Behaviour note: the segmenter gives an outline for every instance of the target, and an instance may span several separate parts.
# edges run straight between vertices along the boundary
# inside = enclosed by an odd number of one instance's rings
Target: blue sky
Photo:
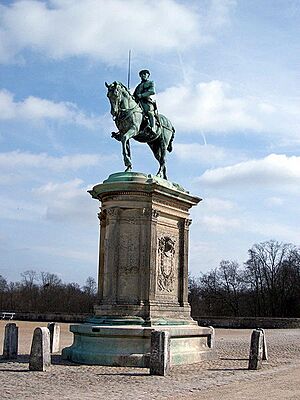
[[[205,199],[191,212],[190,270],[195,276],[217,266],[222,259],[246,260],[248,249],[256,242],[273,239],[300,245],[299,221],[300,165],[300,2],[295,0],[202,0],[196,1],[90,0],[1,1],[0,6],[0,274],[11,280],[20,279],[20,272],[30,269],[57,273],[63,280],[83,283],[87,276],[97,276],[98,230],[98,204],[85,192],[112,173],[123,170],[120,144],[109,137],[113,128],[104,83],[118,80],[127,83],[127,49],[132,49],[131,90],[139,83],[138,70],[148,68],[156,85],[158,107],[173,123],[176,129],[174,150],[168,157],[168,174],[171,181],[179,183],[195,195]],[[157,164],[147,146],[132,142],[134,170],[147,173],[156,173]]]

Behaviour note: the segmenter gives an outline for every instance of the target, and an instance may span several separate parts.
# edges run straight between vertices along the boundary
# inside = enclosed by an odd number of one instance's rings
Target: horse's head
[[[117,84],[119,83],[115,81],[109,85],[106,81],[105,84],[108,90],[107,92],[107,96],[110,102],[111,106],[111,113],[114,118],[117,114],[119,109],[120,97],[121,93],[119,84]]]

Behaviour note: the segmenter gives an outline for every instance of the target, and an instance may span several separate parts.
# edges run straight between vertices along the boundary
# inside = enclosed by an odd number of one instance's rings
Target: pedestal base
[[[74,335],[74,343],[70,347],[63,349],[62,355],[64,359],[82,364],[100,365],[126,367],[136,367],[149,368],[150,364],[150,352],[151,332],[159,330],[168,331],[170,335],[170,365],[190,364],[213,358],[214,350],[210,347],[213,342],[212,337],[214,331],[210,328],[200,327],[192,325],[174,325],[151,327],[146,327],[139,325],[123,325],[115,326],[111,325],[107,326],[103,325],[83,324],[79,325],[71,325],[70,330]]]

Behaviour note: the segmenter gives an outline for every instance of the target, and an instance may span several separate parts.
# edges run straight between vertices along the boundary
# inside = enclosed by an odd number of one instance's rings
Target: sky
[[[128,49],[132,50],[131,71],[131,91],[139,82],[138,71],[145,68],[149,69],[156,88],[156,98],[159,111],[170,119],[176,129],[173,152],[168,155],[168,178],[204,200],[191,213],[189,269],[192,275],[197,276],[217,267],[222,259],[245,262],[252,244],[272,239],[300,246],[300,57],[300,0],[154,0],[34,0],[2,1],[0,8],[0,274],[10,281],[19,280],[22,272],[31,270],[55,273],[66,282],[84,283],[88,276],[97,277],[99,226],[97,215],[99,203],[86,192],[113,173],[124,170],[120,144],[109,136],[114,129],[104,82],[121,81],[127,83]],[[132,141],[133,171],[155,174],[159,167],[147,145]]]

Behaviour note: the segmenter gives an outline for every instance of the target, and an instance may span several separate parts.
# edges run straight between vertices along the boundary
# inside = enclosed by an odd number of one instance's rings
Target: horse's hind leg
[[[151,143],[148,143],[156,159],[158,160],[159,164],[159,168],[157,173],[156,176],[161,177],[165,179],[167,179],[166,170],[166,165],[165,161],[166,157],[166,149],[164,143],[162,143],[159,139]]]
[[[161,155],[157,140],[156,140],[152,142],[149,142],[148,144],[152,151],[154,156],[160,164],[160,155]],[[156,175],[158,176],[160,172],[160,169],[159,169]]]
[[[160,138],[158,146],[160,151],[159,152],[159,159],[158,159],[160,166],[157,175],[167,180],[166,167],[166,145],[164,141]]]
[[[168,178],[167,179],[166,164],[166,151],[162,151],[163,154],[162,155],[160,161],[160,167],[159,172],[160,170],[160,176],[161,176],[165,179],[167,180]]]

